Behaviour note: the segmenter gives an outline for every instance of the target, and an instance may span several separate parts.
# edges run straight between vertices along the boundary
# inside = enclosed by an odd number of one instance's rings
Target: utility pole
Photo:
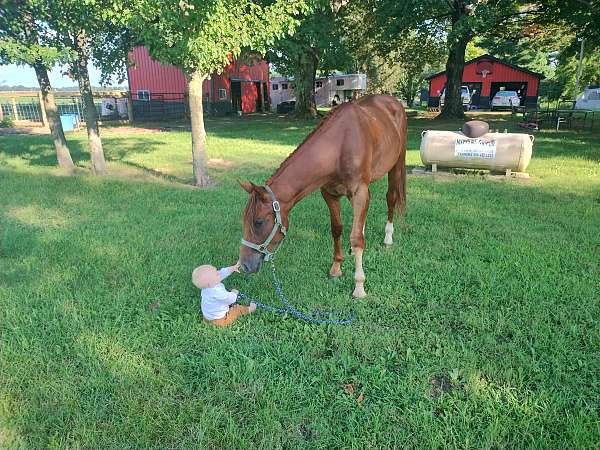
[[[584,49],[585,38],[581,38],[581,43],[579,59],[576,78],[576,82],[574,91],[573,96],[574,101],[576,101],[579,90],[579,85],[581,76],[582,68],[582,64]]]

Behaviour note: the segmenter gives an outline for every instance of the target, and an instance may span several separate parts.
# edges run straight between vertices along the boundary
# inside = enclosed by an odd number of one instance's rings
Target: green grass
[[[70,177],[56,175],[49,136],[0,136],[0,448],[287,448],[597,448],[600,443],[600,325],[600,135],[578,132],[538,133],[528,182],[493,182],[471,175],[448,180],[409,176],[406,225],[397,227],[393,249],[381,248],[385,218],[385,180],[373,185],[364,261],[369,297],[352,301],[352,258],[345,260],[343,278],[333,282],[326,278],[332,254],[327,207],[316,193],[300,203],[292,213],[290,235],[277,260],[284,287],[297,306],[307,310],[317,307],[353,312],[358,320],[351,326],[314,326],[262,312],[242,319],[228,330],[205,326],[198,313],[199,294],[190,281],[191,270],[200,263],[229,264],[236,261],[246,194],[235,183],[236,176],[262,182],[315,124],[266,117],[208,121],[208,146],[218,187],[206,190],[190,189],[190,135],[185,131],[128,134],[114,127],[102,134],[112,176],[97,179],[86,174]],[[225,283],[274,304],[267,270],[255,276],[234,275]],[[420,130],[433,127],[456,129],[460,124],[411,119],[408,164],[417,166]],[[89,167],[84,132],[67,135],[77,165]],[[349,225],[351,210],[345,201],[344,220]],[[493,128],[513,127],[500,118]]]

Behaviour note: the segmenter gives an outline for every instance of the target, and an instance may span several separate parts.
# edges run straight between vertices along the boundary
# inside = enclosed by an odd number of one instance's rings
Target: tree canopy
[[[351,70],[353,60],[343,38],[339,22],[339,7],[329,0],[309,0],[307,9],[295,16],[299,23],[293,34],[284,36],[273,43],[267,55],[268,59],[281,74],[295,77],[296,107],[296,114],[300,116],[305,115],[316,116],[316,106],[314,96],[314,88],[316,73],[328,74],[335,70]]]
[[[463,117],[460,89],[467,45],[477,36],[485,35],[494,30],[500,30],[509,22],[527,23],[533,21],[539,13],[534,2],[526,2],[515,0],[490,0],[485,2],[472,0],[424,0],[417,2],[398,2],[394,0],[364,0],[362,8],[367,12],[365,21],[371,28],[371,35],[376,36],[375,45],[383,51],[395,44],[399,49],[405,41],[403,37],[410,29],[425,36],[445,36],[447,54],[446,61],[447,85],[447,96],[442,116],[451,117]]]
[[[264,6],[259,2],[248,0],[192,0],[175,2],[166,0],[158,1],[149,0],[136,2],[130,11],[130,23],[139,39],[149,50],[152,56],[159,61],[177,66],[186,73],[200,72],[207,75],[215,72],[220,73],[230,62],[232,58],[236,58],[245,50],[253,50],[264,54],[269,46],[276,38],[293,31],[297,23],[294,17],[306,6],[302,0],[288,1],[278,0],[271,2]]]
[[[165,0],[140,0],[128,6],[126,17],[130,28],[154,58],[163,63],[174,65],[181,69],[188,77],[188,93],[192,132],[192,159],[194,182],[197,186],[207,186],[212,183],[208,174],[202,99],[202,82],[213,73],[221,73],[226,66],[245,51],[250,50],[264,54],[275,39],[293,31],[297,23],[296,17],[306,6],[304,0],[273,0],[268,2],[245,0],[181,0],[177,2]]]

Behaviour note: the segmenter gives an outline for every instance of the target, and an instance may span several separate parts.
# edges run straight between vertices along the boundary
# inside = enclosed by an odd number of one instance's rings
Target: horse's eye
[[[254,225],[256,228],[260,228],[264,223],[264,220],[262,219],[258,219],[254,221]]]

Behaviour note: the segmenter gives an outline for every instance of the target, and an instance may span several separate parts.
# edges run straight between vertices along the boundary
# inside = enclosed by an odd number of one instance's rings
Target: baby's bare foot
[[[255,311],[257,307],[256,303],[252,302],[249,305],[248,309],[249,313],[251,313]]]

